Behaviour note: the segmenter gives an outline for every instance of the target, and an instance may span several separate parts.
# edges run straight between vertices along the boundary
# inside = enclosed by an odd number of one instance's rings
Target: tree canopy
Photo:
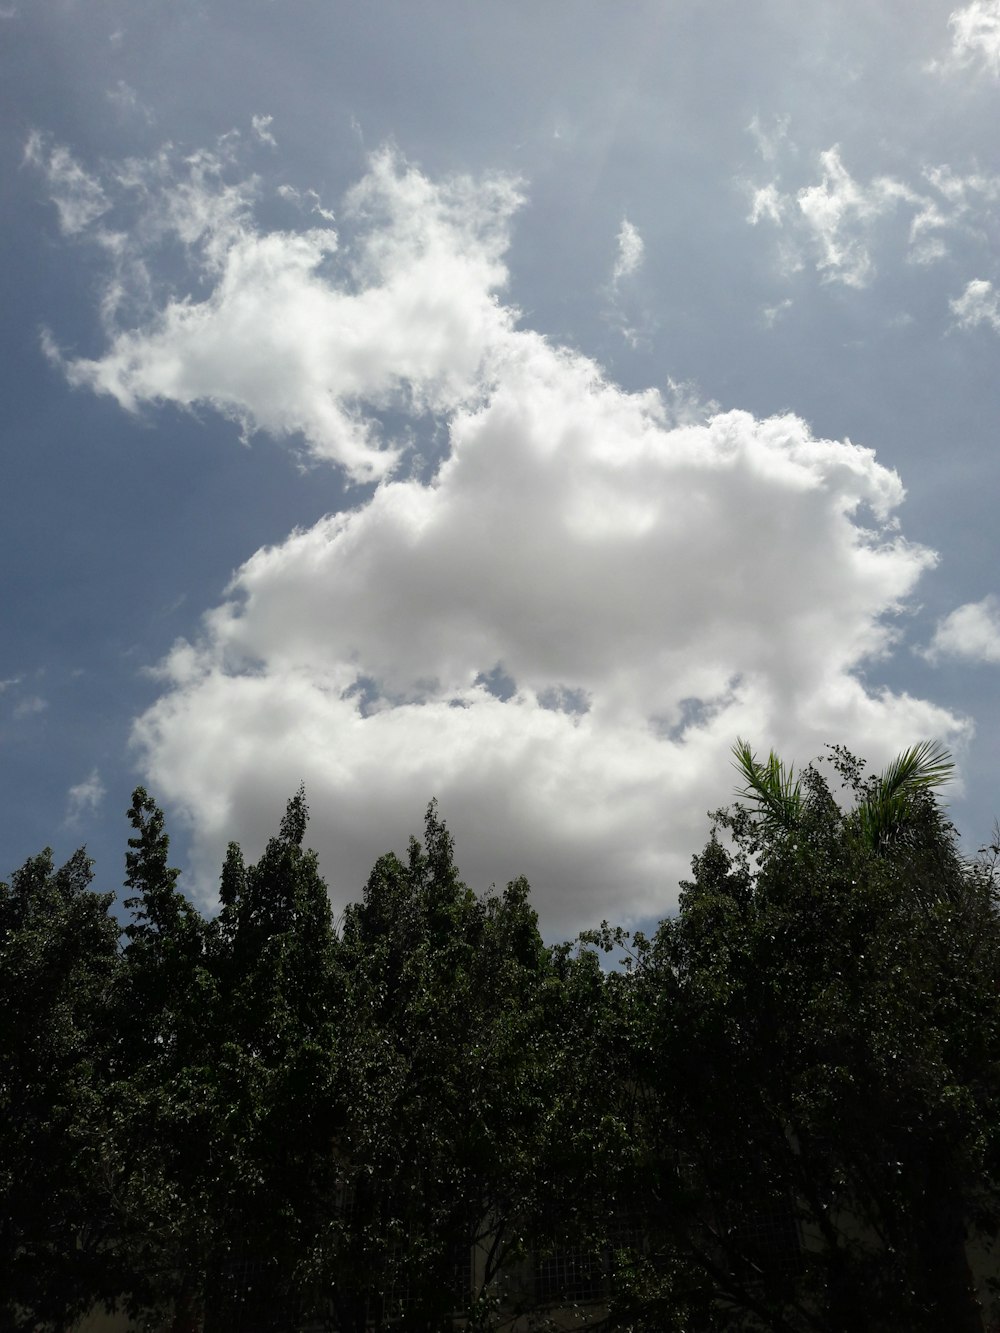
[[[1000,1213],[1000,942],[995,846],[966,858],[937,795],[952,766],[940,746],[917,744],[877,775],[841,748],[799,773],[735,745],[738,803],[717,812],[674,914],[648,937],[606,925],[571,943],[545,946],[524,879],[478,894],[460,879],[452,838],[434,802],[404,856],[387,852],[337,924],[307,836],[306,793],[297,791],[255,865],[232,843],[221,871],[218,913],[208,917],[183,894],[159,807],[141,787],[130,805],[124,931],[82,851],[60,869],[42,852],[0,887],[0,1331],[62,1330],[96,1303],[128,1310],[137,1328],[236,1330],[451,1328],[456,1311],[483,1330],[518,1312],[538,1322],[552,1305],[578,1303],[582,1321],[637,1330],[984,1331]]]

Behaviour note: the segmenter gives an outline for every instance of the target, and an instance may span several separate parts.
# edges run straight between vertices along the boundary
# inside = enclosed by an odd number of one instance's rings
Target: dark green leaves
[[[337,936],[315,855],[305,845],[308,809],[300,788],[255,865],[231,843],[221,875],[219,915],[207,922],[180,891],[161,812],[142,788],[133,795],[126,876],[131,914],[121,947],[108,896],[93,894],[83,851],[57,871],[45,852],[0,887],[0,1252],[7,1328],[55,1330],[99,1299],[124,1301],[137,1318],[199,1324],[209,1333],[240,1326],[282,1333],[310,1322],[359,1333],[375,1328],[447,1329],[458,1306],[483,1330],[516,1313],[542,1319],[537,1295],[576,1270],[610,1305],[579,1308],[622,1329],[842,1333],[982,1329],[966,1266],[971,1244],[995,1235],[1000,1212],[1000,950],[995,861],[965,862],[934,794],[952,768],[941,747],[924,742],[869,779],[860,760],[835,747],[832,762],[855,799],[843,810],[817,766],[795,773],[772,752],[762,763],[742,740],[733,749],[744,803],[724,812],[681,891],[680,910],[649,938],[606,925],[571,944],[544,947],[525,880],[479,895],[460,879],[451,835],[433,802],[405,855],[382,855]],[[478,1255],[474,1291],[465,1264],[474,1245]],[[614,954],[621,966],[604,969],[598,950]]]

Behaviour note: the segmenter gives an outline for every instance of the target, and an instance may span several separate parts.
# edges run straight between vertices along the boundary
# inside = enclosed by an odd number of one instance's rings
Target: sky
[[[433,797],[455,838],[460,871],[479,892],[526,874],[546,937],[561,938],[606,919],[644,927],[670,911],[716,808],[733,799],[732,743],[739,737],[801,766],[840,742],[878,766],[925,737],[945,742],[959,764],[948,807],[970,852],[987,839],[1000,808],[994,788],[1000,658],[996,427],[1000,405],[1000,0],[759,0],[374,1],[312,0],[6,0],[0,10],[0,340],[0,607],[0,875],[49,844],[60,858],[85,841],[102,889],[120,886],[131,789],[142,782],[163,806],[188,890],[210,912],[228,840],[256,858],[301,781],[311,808],[310,833],[336,908],[358,898],[376,856],[405,848]]]

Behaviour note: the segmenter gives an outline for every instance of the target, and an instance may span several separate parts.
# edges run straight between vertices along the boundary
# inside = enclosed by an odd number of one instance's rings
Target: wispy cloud
[[[793,303],[789,297],[775,304],[763,307],[761,311],[761,320],[766,328],[773,328],[780,318],[791,308]]]
[[[870,249],[869,235],[873,223],[903,203],[913,203],[916,197],[902,184],[887,177],[878,177],[865,187],[854,179],[843,163],[839,147],[835,145],[820,155],[821,178],[817,183],[801,188],[792,198],[781,193],[775,182],[754,191],[749,221],[753,224],[766,220],[780,226],[788,222],[798,226],[812,244],[816,267],[827,281],[836,281],[852,287],[864,287],[874,274],[875,268]]]
[[[336,221],[336,216],[334,211],[324,206],[320,194],[313,189],[301,190],[284,182],[277,190],[279,197],[293,204],[304,211],[310,212],[322,218],[331,224]]]
[[[62,231],[68,235],[78,234],[108,210],[109,202],[98,180],[83,169],[64,146],[50,144],[41,133],[33,132],[29,135],[24,152],[25,160],[38,168],[44,175],[48,184],[51,198],[57,209]]]
[[[273,147],[277,147],[277,141],[270,128],[274,119],[272,115],[253,114],[251,118],[252,129],[255,136],[259,141]]]
[[[605,293],[608,303],[604,316],[632,348],[644,345],[653,322],[632,280],[642,267],[645,257],[645,245],[639,230],[627,217],[623,217],[616,238],[616,254]]]
[[[67,794],[66,814],[64,821],[67,826],[73,827],[78,825],[85,816],[95,813],[106,795],[106,790],[96,766],[83,781],[70,787]]]
[[[983,323],[1000,332],[1000,294],[989,280],[977,279],[969,282],[961,295],[950,302],[950,307],[957,326],[964,329],[971,329]]]
[[[783,214],[787,201],[780,191],[776,183],[772,182],[753,190],[751,201],[751,209],[747,219],[753,226],[764,220],[768,220],[780,226],[783,220]]]
[[[768,223],[780,229],[785,240],[784,266],[798,270],[808,258],[825,281],[859,289],[868,286],[877,274],[876,251],[886,244],[883,223],[899,213],[909,217],[904,259],[911,264],[929,265],[947,257],[954,236],[982,239],[1000,197],[1000,178],[974,170],[963,174],[946,165],[925,168],[914,183],[888,175],[877,175],[866,181],[858,180],[845,165],[839,144],[819,153],[820,180],[785,191],[779,177],[764,184],[747,186],[751,204],[747,219],[752,225]]]
[[[22,719],[39,714],[48,708],[48,702],[40,696],[33,694],[18,700],[13,709],[13,716],[17,719]]]
[[[106,94],[107,99],[117,110],[123,118],[140,119],[147,124],[152,124],[154,117],[152,110],[143,103],[135,89],[123,80],[118,80],[114,87],[108,90]]]
[[[776,117],[770,127],[764,125],[759,116],[755,114],[746,128],[754,139],[759,154],[765,162],[773,162],[789,142],[790,117],[786,115]]]
[[[948,21],[952,36],[951,52],[954,61],[962,66],[978,64],[995,77],[1000,77],[1000,0],[974,0],[971,4],[952,12]]]
[[[634,275],[642,265],[645,249],[643,240],[637,228],[624,216],[617,237],[617,254],[612,273],[612,283],[616,287],[625,279]]]

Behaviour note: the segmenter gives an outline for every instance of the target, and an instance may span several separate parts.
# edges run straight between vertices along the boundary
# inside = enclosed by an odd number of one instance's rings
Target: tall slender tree
[[[212,1318],[221,1325],[238,1315],[240,1329],[286,1329],[313,1304],[319,1310],[323,1296],[313,1290],[326,1268],[330,1248],[339,1242],[336,1220],[337,1171],[333,1146],[339,1123],[337,1035],[339,1015],[333,981],[335,942],[328,892],[318,870],[316,854],[303,848],[308,812],[303,789],[288,802],[277,836],[270,839],[258,864],[246,866],[239,848],[231,844],[222,876],[222,909],[212,934],[212,964],[220,995],[220,1015],[216,1037],[216,1066],[230,1118],[224,1132],[229,1166],[220,1222],[227,1241],[217,1257]]]
[[[11,1330],[62,1329],[93,1304],[117,1294],[112,1247],[115,1225],[104,1186],[110,1153],[106,1123],[108,994],[116,972],[118,926],[110,911],[113,895],[91,891],[91,863],[82,849],[57,871],[48,850],[30,860],[0,886],[0,1328]]]
[[[203,1311],[205,1285],[216,1233],[215,1180],[219,1169],[218,1134],[222,1111],[211,1059],[213,1031],[218,1017],[214,982],[206,958],[207,925],[178,887],[179,871],[169,865],[169,843],[162,812],[143,788],[136,788],[128,814],[133,831],[126,856],[127,906],[132,914],[115,991],[112,1124],[117,1152],[113,1185],[119,1216],[126,1302],[132,1310],[171,1315],[178,1333],[197,1325]]]
[[[339,962],[351,1024],[345,1039],[345,1125],[339,1144],[347,1193],[347,1242],[334,1283],[339,1317],[344,1328],[383,1327],[400,1318],[410,1329],[450,1329],[453,1310],[465,1309],[477,1323],[489,1323],[497,1274],[523,1251],[548,1181],[541,1159],[552,1118],[556,1063],[547,1021],[548,988],[555,984],[549,954],[542,944],[525,880],[513,880],[504,891],[479,897],[459,878],[452,839],[433,802],[426,816],[423,843],[411,840],[407,861],[384,855],[372,871],[361,903],[346,912]],[[470,1290],[468,1262],[473,1245],[480,1247],[479,1284]]]

